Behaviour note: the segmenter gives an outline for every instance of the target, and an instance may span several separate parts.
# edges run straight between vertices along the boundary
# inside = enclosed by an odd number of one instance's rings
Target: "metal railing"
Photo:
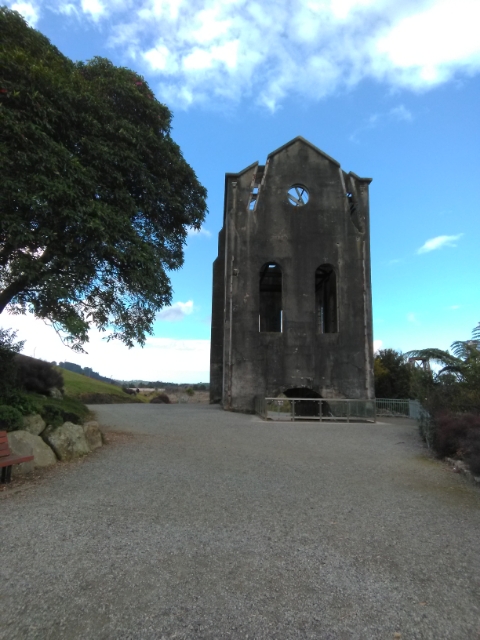
[[[402,399],[392,399],[376,398],[376,415],[382,417],[408,417],[414,419],[420,419],[426,412],[418,400]]]
[[[387,416],[406,417],[410,417],[409,399],[394,399],[376,398],[376,410],[377,416]]]
[[[261,417],[267,420],[281,421],[314,420],[322,422],[375,422],[376,418],[375,407],[375,400],[366,400],[335,398],[265,398],[258,395],[255,399],[255,412]]]

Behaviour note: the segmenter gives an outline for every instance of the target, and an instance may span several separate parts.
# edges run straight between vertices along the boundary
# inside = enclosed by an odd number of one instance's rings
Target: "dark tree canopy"
[[[156,100],[144,79],[129,69],[116,67],[106,59],[95,58],[87,63],[74,63],[59,52],[41,33],[29,27],[18,13],[0,7],[0,273],[0,314],[5,308],[19,312],[32,311],[37,317],[49,319],[57,329],[64,331],[70,344],[77,349],[86,341],[88,328],[92,323],[131,346],[135,340],[143,344],[158,310],[171,302],[171,286],[167,271],[180,268],[183,262],[183,249],[189,226],[198,229],[206,216],[206,193],[170,135],[171,114],[168,108]]]
[[[403,354],[393,349],[384,349],[378,351],[375,357],[374,363],[375,385],[375,393],[377,398],[410,398],[410,387],[412,368],[406,363]]]

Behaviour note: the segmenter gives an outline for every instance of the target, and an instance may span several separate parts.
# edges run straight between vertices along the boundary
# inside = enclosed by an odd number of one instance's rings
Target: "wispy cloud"
[[[379,340],[374,340],[373,345],[374,353],[376,353],[382,348],[383,342],[382,340],[378,339]]]
[[[438,236],[428,240],[417,250],[417,254],[427,253],[441,248],[446,246],[455,247],[457,242],[463,235],[462,233],[457,235],[451,235],[453,236],[444,235]]]
[[[209,230],[202,228],[199,229],[189,228],[187,234],[190,237],[194,236],[198,236],[211,237],[212,234]]]
[[[413,118],[412,113],[402,104],[396,107],[395,107],[390,110],[390,115],[397,120],[410,122]]]
[[[182,321],[184,317],[193,313],[194,305],[192,300],[185,302],[176,302],[171,306],[161,311],[157,315],[157,319],[172,322]]]
[[[412,113],[402,104],[391,109],[387,112],[381,113],[377,113],[370,115],[360,127],[359,127],[351,134],[349,139],[353,142],[359,142],[359,135],[364,132],[381,126],[385,127],[392,123],[392,121],[396,122],[401,121],[410,122],[414,119]]]
[[[421,90],[446,82],[460,73],[471,74],[480,71],[480,41],[478,34],[480,7],[478,0],[419,0],[401,3],[396,0],[294,0],[287,4],[269,0],[140,0],[136,4],[131,0],[32,0],[14,5],[26,15],[42,17],[49,11],[78,16],[100,24],[110,46],[118,50],[127,63],[158,78],[158,97],[178,106],[201,102],[209,103],[234,102],[247,97],[273,111],[288,96],[297,95],[316,101],[342,87],[351,87],[366,79],[386,82],[392,86]],[[408,120],[408,110],[398,106],[396,116]]]
[[[407,320],[408,322],[417,324],[418,322],[415,313],[411,312],[407,314]]]

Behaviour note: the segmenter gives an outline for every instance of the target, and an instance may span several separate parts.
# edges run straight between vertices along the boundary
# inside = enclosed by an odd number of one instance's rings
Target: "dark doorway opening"
[[[316,398],[320,399],[322,395],[309,388],[301,387],[299,388],[294,388],[286,390],[283,394],[288,398],[308,398],[308,400],[295,401],[294,414],[295,416],[306,417],[320,417],[320,404],[324,403],[315,402],[312,398]]]

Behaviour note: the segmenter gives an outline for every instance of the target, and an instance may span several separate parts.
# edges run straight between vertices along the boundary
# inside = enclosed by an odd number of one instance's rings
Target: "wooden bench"
[[[0,483],[9,483],[11,480],[11,473],[12,465],[30,461],[34,459],[34,455],[19,456],[12,454],[8,444],[7,433],[6,431],[0,431],[0,464],[1,472]]]

